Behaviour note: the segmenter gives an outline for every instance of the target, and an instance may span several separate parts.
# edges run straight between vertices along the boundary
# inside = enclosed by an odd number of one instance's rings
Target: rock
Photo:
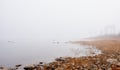
[[[0,67],[0,69],[4,69],[4,67]]]
[[[120,67],[120,62],[119,62],[115,64],[117,67]]]
[[[38,64],[43,64],[43,62],[41,62]]]
[[[46,64],[43,62],[39,62],[39,64],[37,65],[43,66]]]
[[[17,67],[17,68],[23,65],[19,64],[14,66]]]
[[[120,70],[120,62],[119,62],[115,64],[112,64],[111,66],[112,70]]]
[[[117,59],[108,58],[106,61],[112,64],[116,63],[117,61]]]
[[[24,67],[24,70],[34,70],[35,69],[35,65],[28,65]]]
[[[54,59],[57,61],[64,61],[66,60],[62,57]]]

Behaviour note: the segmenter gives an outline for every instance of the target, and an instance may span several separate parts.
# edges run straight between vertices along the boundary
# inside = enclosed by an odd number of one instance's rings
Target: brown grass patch
[[[120,50],[120,40],[114,39],[116,40],[98,40],[84,41],[77,41],[72,43],[75,43],[83,45],[94,46],[99,49],[103,51],[104,53],[108,53],[119,52]]]

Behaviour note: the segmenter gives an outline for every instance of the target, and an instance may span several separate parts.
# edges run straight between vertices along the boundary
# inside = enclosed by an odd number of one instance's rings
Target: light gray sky
[[[0,0],[0,37],[1,39],[12,38],[47,38],[58,38],[75,39],[83,37],[94,36],[99,34],[106,33],[106,31],[111,31],[111,28],[113,28],[112,32],[114,33],[114,28],[118,30],[115,32],[118,32],[120,27],[120,1],[118,0]]]

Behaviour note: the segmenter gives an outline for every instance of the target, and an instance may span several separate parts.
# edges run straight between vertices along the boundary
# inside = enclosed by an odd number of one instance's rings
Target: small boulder
[[[57,61],[64,61],[66,60],[62,57],[54,59]]]
[[[14,66],[17,67],[17,68],[23,66],[21,64],[18,64]]]
[[[35,65],[28,65],[24,67],[24,70],[34,70],[35,69]]]
[[[0,69],[4,69],[4,67],[0,67]]]

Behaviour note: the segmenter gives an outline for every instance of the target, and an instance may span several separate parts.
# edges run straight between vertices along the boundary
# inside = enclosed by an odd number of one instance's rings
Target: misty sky
[[[93,36],[106,33],[113,32],[118,32],[120,27],[120,1],[118,0],[0,0],[0,39],[19,38],[47,38],[45,39],[50,38],[77,38]]]

